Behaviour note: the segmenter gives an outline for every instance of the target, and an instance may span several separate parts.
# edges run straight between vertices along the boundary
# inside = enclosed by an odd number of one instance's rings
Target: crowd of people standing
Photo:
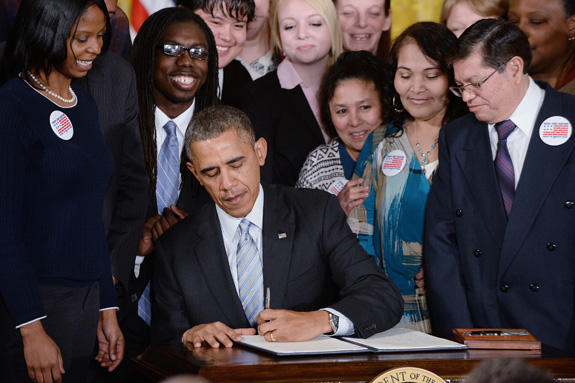
[[[230,346],[237,336],[258,332],[269,341],[303,340],[321,334],[366,336],[396,326],[445,336],[455,327],[526,328],[546,344],[570,352],[575,352],[575,248],[572,243],[574,194],[575,50],[575,0],[445,0],[439,22],[416,22],[390,43],[392,13],[388,0],[178,0],[176,6],[155,12],[145,21],[133,42],[129,41],[126,17],[114,0],[24,0],[3,2],[0,9],[6,27],[0,33],[0,126],[0,334],[6,345],[0,352],[0,366],[14,382],[138,382],[128,362],[154,341],[178,340],[189,346]],[[260,261],[248,266],[259,278],[244,280],[239,249],[252,242]],[[280,306],[264,307],[259,285],[285,289]],[[277,270],[276,248],[294,258],[285,275]],[[280,216],[285,203],[291,212],[270,235],[270,208]],[[310,323],[309,332],[296,336],[285,328]],[[207,275],[216,271],[225,277],[215,290]],[[257,286],[246,304],[242,283]],[[198,259],[187,261],[181,249],[186,248]],[[215,309],[225,303],[239,310]],[[307,242],[308,258],[299,254]]]

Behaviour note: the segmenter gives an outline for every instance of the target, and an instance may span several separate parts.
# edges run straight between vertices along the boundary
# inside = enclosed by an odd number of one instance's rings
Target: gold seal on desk
[[[414,367],[402,367],[385,371],[373,379],[370,383],[446,383],[446,381],[437,375],[427,370]]]

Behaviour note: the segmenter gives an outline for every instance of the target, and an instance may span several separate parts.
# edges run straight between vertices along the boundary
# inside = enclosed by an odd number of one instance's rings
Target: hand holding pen
[[[264,310],[259,313],[258,318],[258,334],[263,336],[267,341],[272,342],[306,341],[314,338],[320,335],[331,332],[331,327],[329,323],[329,315],[327,311],[321,310],[306,312],[298,312],[290,310],[274,309],[270,309],[271,299],[270,288],[268,287],[265,292],[264,301]]]

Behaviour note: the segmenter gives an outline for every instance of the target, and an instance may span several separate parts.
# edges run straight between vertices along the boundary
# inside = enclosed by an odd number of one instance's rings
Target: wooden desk
[[[410,366],[423,368],[453,382],[462,381],[463,377],[471,371],[473,367],[484,359],[495,358],[524,358],[530,363],[553,373],[560,382],[575,383],[575,358],[567,356],[556,350],[544,347],[542,351],[475,350],[439,352],[337,354],[338,355],[278,357],[239,346],[216,349],[204,348],[188,351],[182,344],[153,344],[144,353],[133,360],[135,369],[154,382],[177,373],[188,373],[200,375],[214,383],[253,382],[347,382],[368,382],[380,373],[391,368]]]

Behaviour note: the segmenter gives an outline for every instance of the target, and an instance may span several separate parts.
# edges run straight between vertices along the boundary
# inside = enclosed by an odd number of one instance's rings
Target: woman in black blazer
[[[246,86],[242,92],[241,99],[242,109],[249,115],[258,138],[263,136],[268,143],[268,153],[266,163],[262,169],[262,181],[268,183],[277,183],[291,186],[295,185],[300,170],[308,154],[318,146],[327,142],[328,137],[319,122],[319,109],[317,95],[324,74],[342,50],[341,37],[336,10],[331,0],[279,0],[271,13],[275,44],[285,57],[276,70]]]

